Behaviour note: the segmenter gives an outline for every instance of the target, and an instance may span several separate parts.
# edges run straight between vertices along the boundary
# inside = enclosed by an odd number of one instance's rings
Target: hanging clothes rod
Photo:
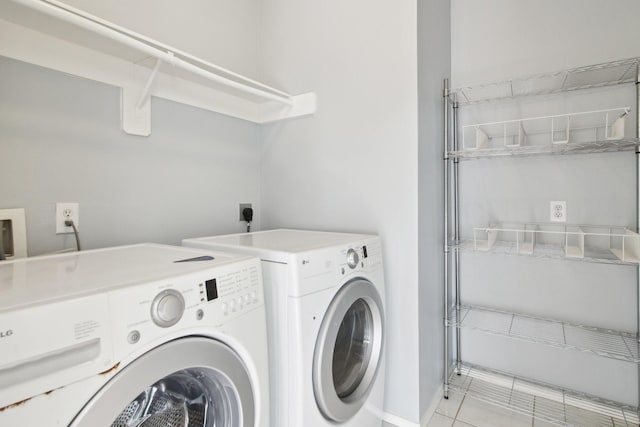
[[[291,95],[210,63],[156,42],[151,39],[145,37],[55,0],[11,0],[13,2],[67,22],[131,48],[156,59],[187,71],[193,74],[247,94],[288,105],[294,105]],[[246,83],[241,83],[219,75],[209,70],[213,70],[233,77]]]

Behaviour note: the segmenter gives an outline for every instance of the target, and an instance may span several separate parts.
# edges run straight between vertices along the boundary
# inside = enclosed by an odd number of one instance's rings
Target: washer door
[[[344,422],[356,414],[366,401],[377,373],[383,348],[384,318],[381,298],[373,284],[365,279],[355,279],[345,284],[335,296],[328,308],[321,325],[315,348],[313,368],[313,384],[316,401],[323,415],[331,421]]]
[[[175,340],[160,346],[143,355],[125,368],[108,382],[92,399],[75,418],[70,426],[155,427],[230,427],[251,426],[255,425],[255,407],[250,378],[242,361],[232,349],[217,341],[201,337],[193,337]]]

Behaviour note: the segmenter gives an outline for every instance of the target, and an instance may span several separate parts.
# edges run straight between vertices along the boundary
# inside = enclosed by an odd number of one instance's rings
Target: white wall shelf
[[[542,318],[528,315],[508,312],[482,307],[462,305],[457,321],[456,309],[452,311],[451,320],[454,327],[465,329],[471,329],[495,335],[531,342],[538,343],[558,348],[577,351],[627,362],[638,363],[638,347],[635,334],[569,323],[558,320]]]
[[[565,92],[586,89],[610,86],[622,84],[635,83],[637,75],[637,68],[640,63],[640,57],[626,59],[547,73],[538,74],[523,78],[513,79],[482,85],[457,88],[448,91],[453,100],[461,105],[528,96],[532,96]]]
[[[116,86],[122,87],[122,125],[125,132],[146,137],[151,131],[150,96],[160,97],[257,123],[263,123],[312,114],[316,111],[316,96],[311,92],[294,96],[143,36],[55,0],[6,0],[0,3],[0,55]]]
[[[517,412],[554,425],[575,427],[594,426],[612,427],[623,426],[629,427],[639,425],[638,408],[571,390],[561,388],[474,365],[462,365],[460,375],[453,373],[448,377],[453,392],[502,408]]]
[[[550,223],[526,223],[520,224],[500,223],[484,227],[477,227],[473,229],[473,240],[461,243],[458,247],[480,251],[559,258],[579,259],[591,261],[636,264],[640,262],[640,235],[628,228],[616,226],[577,225]]]

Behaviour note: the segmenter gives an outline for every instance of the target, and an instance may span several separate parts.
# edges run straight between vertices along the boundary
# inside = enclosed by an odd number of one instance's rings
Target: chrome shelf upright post
[[[454,196],[453,200],[454,232],[454,241],[456,245],[460,239],[459,230],[459,215],[460,211],[459,204],[459,159],[456,155],[453,160],[453,190]],[[460,251],[456,250],[454,254],[454,268],[453,266],[455,285],[455,295],[456,321],[459,321],[460,317],[461,298],[460,295]],[[453,125],[452,129],[453,151],[458,151],[458,111],[457,94],[454,94],[453,105]],[[456,342],[456,374],[461,375],[461,335],[459,329],[455,328]]]
[[[444,164],[443,171],[444,193],[444,218],[443,222],[444,228],[443,242],[444,258],[444,305],[443,309],[444,319],[444,392],[444,398],[448,400],[449,394],[449,334],[450,330],[449,307],[449,246],[448,242],[449,238],[449,224],[448,220],[449,212],[449,136],[450,129],[449,122],[449,80],[444,79],[443,102],[444,132],[443,155]]]
[[[636,89],[636,137],[640,139],[640,64],[636,64],[636,79],[635,83]],[[637,196],[637,227],[636,231],[640,231],[640,147],[636,147],[636,170],[637,180],[636,184]],[[636,332],[637,342],[637,354],[640,354],[640,264],[637,271],[637,328]],[[638,366],[638,400],[639,416],[640,414],[640,363]]]

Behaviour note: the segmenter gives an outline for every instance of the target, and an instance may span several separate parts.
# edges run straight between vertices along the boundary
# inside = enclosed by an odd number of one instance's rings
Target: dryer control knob
[[[347,262],[348,266],[352,269],[356,268],[359,262],[359,257],[357,253],[354,249],[349,249],[347,253]]]
[[[151,318],[155,324],[161,327],[169,327],[175,325],[182,317],[185,307],[185,302],[183,297],[180,292],[172,289],[168,289],[159,293],[154,299],[151,306]]]

